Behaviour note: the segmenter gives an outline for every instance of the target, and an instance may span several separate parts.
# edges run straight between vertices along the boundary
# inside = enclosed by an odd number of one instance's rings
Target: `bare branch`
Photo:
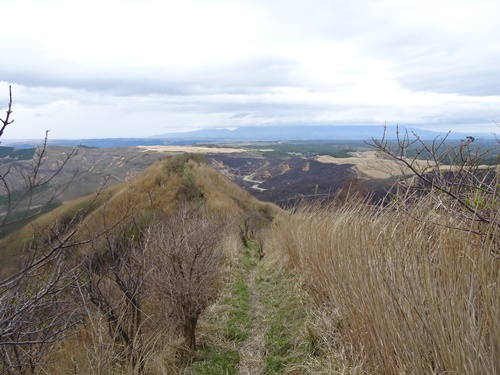
[[[204,217],[202,213],[186,206],[177,213],[163,220],[153,228],[148,245],[152,270],[150,274],[152,289],[165,300],[170,308],[170,317],[176,320],[186,340],[187,345],[192,349],[196,349],[196,341],[195,332],[198,318],[201,313],[216,296],[218,291],[217,284],[220,277],[221,262],[223,255],[218,245],[223,234],[226,223]]]
[[[401,204],[408,204],[417,203],[423,196],[428,196],[436,200],[435,209],[455,219],[454,223],[448,226],[484,237],[498,236],[497,231],[499,224],[498,212],[500,207],[498,164],[493,167],[486,167],[481,165],[481,160],[491,154],[493,150],[489,149],[482,151],[474,145],[475,139],[471,136],[467,137],[458,144],[447,141],[449,133],[442,138],[437,137],[428,142],[424,141],[414,132],[411,138],[406,131],[402,133],[397,127],[395,145],[387,140],[386,127],[384,127],[383,137],[379,140],[372,137],[372,142],[368,144],[376,148],[384,155],[398,163],[402,168],[402,176],[400,186],[406,190],[402,195]],[[416,177],[416,181],[409,183],[406,180],[408,173]],[[408,191],[417,191],[419,194],[407,194]],[[495,238],[494,243],[500,242]],[[409,147],[416,147],[415,151]]]
[[[12,113],[12,94],[11,87],[9,84],[9,99],[8,108],[6,112],[6,118],[4,119],[0,119],[0,120],[2,124],[0,128],[0,138],[2,137],[6,127],[14,122],[14,120],[10,120],[10,116]]]
[[[36,368],[44,363],[47,354],[55,343],[65,338],[73,332],[72,328],[82,322],[78,301],[81,295],[73,296],[73,290],[80,290],[79,264],[74,249],[93,242],[97,238],[112,232],[130,213],[127,208],[122,217],[85,237],[80,236],[84,227],[84,220],[98,202],[105,184],[101,188],[87,204],[66,217],[54,217],[50,224],[42,226],[33,226],[33,236],[23,248],[18,249],[20,263],[7,272],[2,271],[0,281],[0,373],[36,373]],[[3,194],[4,203],[0,209],[0,230],[9,224],[32,218],[39,214],[48,210],[51,204],[78,175],[78,171],[73,172],[66,183],[56,183],[56,179],[78,153],[76,149],[60,157],[52,168],[47,168],[48,130],[42,144],[36,151],[31,163],[13,162],[3,167],[0,177],[0,190]],[[10,119],[12,99],[9,87],[10,99],[6,120],[1,120],[0,139],[6,127],[14,121]],[[39,194],[40,189],[46,189],[48,194]]]

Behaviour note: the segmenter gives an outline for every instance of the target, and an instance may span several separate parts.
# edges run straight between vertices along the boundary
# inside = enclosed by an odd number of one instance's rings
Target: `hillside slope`
[[[138,155],[135,149],[128,155],[121,149],[116,157],[107,150],[92,153],[93,157],[100,155],[105,159],[102,167],[96,162],[92,163],[91,169],[113,170],[115,178],[119,175],[129,175],[128,181],[119,183],[114,186],[96,193],[67,202],[62,206],[36,220],[19,231],[9,236],[1,243],[4,250],[21,245],[23,238],[30,239],[34,228],[48,228],[55,219],[71,215],[78,210],[85,208],[86,214],[78,219],[82,222],[79,228],[79,236],[90,236],[89,233],[98,231],[99,216],[106,217],[106,223],[118,222],[126,217],[132,217],[138,214],[159,215],[167,215],[173,212],[181,205],[194,201],[221,215],[240,218],[264,207],[272,207],[272,210],[279,210],[274,206],[262,203],[212,168],[205,164],[203,155],[182,154],[155,162],[147,169],[144,164],[151,163],[150,158],[157,159],[158,155]],[[132,159],[140,158],[139,165],[136,169],[128,163]],[[86,158],[89,154],[83,153],[79,157]],[[140,167],[147,170],[139,172]]]
[[[93,195],[69,202],[3,239],[0,245],[3,251],[2,274],[12,273],[17,278],[0,280],[3,296],[14,303],[0,306],[0,344],[6,356],[0,356],[0,372],[8,372],[14,369],[42,368],[51,373],[63,373],[77,364],[80,373],[145,373],[158,372],[153,368],[178,365],[179,352],[195,350],[198,336],[196,329],[199,315],[216,300],[232,277],[232,269],[244,244],[261,228],[269,224],[280,208],[260,202],[206,164],[202,156],[184,154],[157,162],[138,177]],[[160,364],[154,362],[169,351],[173,352]],[[14,274],[16,267],[25,267],[22,273]]]
[[[57,374],[277,374],[342,373],[359,374],[496,373],[500,370],[496,356],[500,348],[499,315],[500,265],[490,252],[498,244],[493,236],[488,243],[480,240],[480,232],[457,230],[457,223],[446,210],[437,210],[431,194],[414,206],[397,200],[384,207],[367,206],[351,196],[328,205],[314,205],[289,212],[258,200],[207,164],[202,155],[183,154],[158,161],[138,177],[91,196],[67,203],[0,242],[2,249],[25,249],[23,261],[34,259],[49,248],[59,252],[35,272],[26,272],[16,288],[0,280],[4,304],[0,304],[0,371],[35,368],[41,372]]]

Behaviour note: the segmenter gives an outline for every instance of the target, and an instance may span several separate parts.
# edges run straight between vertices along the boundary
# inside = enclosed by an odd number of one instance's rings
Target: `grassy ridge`
[[[184,155],[156,163],[138,178],[105,191],[83,220],[79,238],[84,239],[108,225],[132,214],[139,218],[166,215],[175,211],[183,201],[202,205],[216,217],[230,218],[234,224],[221,245],[225,253],[223,295],[202,316],[198,332],[199,352],[183,356],[185,347],[168,324],[164,302],[154,297],[150,291],[144,295],[144,312],[147,316],[143,329],[146,373],[155,374],[175,373],[200,374],[236,373],[243,360],[241,349],[258,330],[263,331],[261,372],[268,374],[284,373],[419,374],[491,374],[500,373],[500,365],[497,356],[500,351],[500,262],[489,255],[473,232],[453,230],[453,223],[446,213],[437,211],[424,200],[410,211],[397,210],[393,207],[375,208],[358,203],[327,207],[314,206],[286,213],[270,205],[264,205],[204,163],[202,158]],[[54,364],[44,368],[50,373],[133,373],[133,368],[114,368],[110,348],[102,343],[107,334],[96,315],[78,329],[71,341],[61,343],[53,357]],[[50,215],[37,219],[35,225],[41,228],[50,226],[55,217],[70,218],[91,198],[86,198],[58,208]],[[33,229],[27,228],[2,242],[14,244],[31,235]],[[263,245],[265,257],[261,260],[254,241],[257,237]],[[263,229],[272,216],[278,215],[270,228]]]
[[[89,197],[68,203],[37,219],[29,226],[4,239],[1,246],[19,249],[28,241],[32,241],[34,227],[41,233],[50,233],[54,226],[63,227],[74,219],[79,228],[74,237],[76,241],[85,241],[106,228],[110,228],[106,233],[108,237],[93,241],[90,247],[82,246],[74,251],[75,258],[97,250],[114,235],[125,239],[127,228],[135,228],[131,223],[140,224],[144,220],[165,217],[180,210],[187,204],[199,207],[216,220],[225,220],[229,224],[224,230],[224,241],[218,246],[225,256],[221,257],[220,267],[227,267],[238,245],[234,241],[241,243],[238,224],[245,221],[246,216],[264,217],[265,212],[261,212],[262,204],[204,163],[203,158],[191,155],[181,155],[157,163],[136,179],[104,191],[96,199]],[[133,373],[138,371],[134,364],[117,357],[121,344],[109,340],[110,333],[106,331],[106,319],[90,304],[84,306],[78,313],[86,316],[81,325],[76,326],[70,340],[57,343],[57,349],[43,368],[50,373]],[[153,290],[149,281],[145,281],[147,293],[141,292],[141,312],[144,316],[140,338],[144,343],[144,368],[146,373],[159,374],[181,371],[182,364],[190,355],[185,356],[186,348],[175,324],[175,318],[168,316],[169,306]],[[207,372],[205,366],[202,373],[223,373],[237,364],[238,352],[219,346],[208,346],[204,344],[203,331],[201,331],[199,356],[197,364],[215,361],[219,364]],[[111,279],[104,278],[101,285],[105,284],[111,298],[120,293],[113,286]],[[150,267],[151,259],[147,259],[144,251],[141,265]],[[218,279],[212,287],[223,287]],[[120,319],[126,319],[125,311]],[[137,233],[133,232],[129,236],[134,237]]]

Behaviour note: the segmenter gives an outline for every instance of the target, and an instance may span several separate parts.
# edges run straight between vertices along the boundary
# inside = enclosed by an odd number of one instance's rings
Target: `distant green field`
[[[222,143],[213,144],[205,144],[202,146],[211,147],[225,147],[240,148],[243,150],[251,150],[260,151],[264,157],[313,157],[317,155],[327,155],[338,158],[346,158],[351,157],[350,152],[371,150],[372,148],[362,141],[330,141],[313,141],[265,142],[240,143],[220,144]]]
[[[243,150],[253,150],[262,156],[271,158],[284,157],[292,158],[295,157],[313,157],[319,155],[326,155],[338,158],[347,158],[352,157],[352,152],[374,151],[376,148],[362,141],[328,141],[289,141],[259,142],[243,142],[245,143],[232,142],[200,144],[202,146],[216,148],[224,147],[239,148]],[[482,155],[478,158],[479,164],[486,165],[497,165],[500,157],[500,148],[497,140],[489,140],[476,139],[469,147],[470,156],[473,158],[477,155]],[[406,153],[407,158],[412,158],[416,157],[422,160],[431,159],[430,153],[419,149],[423,146],[418,142],[413,147],[409,147]],[[453,148],[456,153],[459,149],[462,141],[456,140],[451,140],[440,146],[439,155],[445,155],[447,148]],[[451,156],[447,157],[443,157],[443,164],[457,163],[457,160],[451,160]],[[389,140],[387,145],[397,150],[397,142],[394,140]],[[424,141],[428,148],[432,149],[433,140]],[[440,145],[437,140],[435,146]],[[452,151],[449,155],[454,155]]]

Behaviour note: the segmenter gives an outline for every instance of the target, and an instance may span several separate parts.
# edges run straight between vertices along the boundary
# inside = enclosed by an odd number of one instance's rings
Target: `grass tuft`
[[[239,355],[237,351],[229,350],[225,348],[211,346],[199,348],[198,352],[191,365],[181,372],[181,374],[198,374],[215,375],[226,374],[230,375],[236,373],[236,368],[239,361]]]
[[[226,325],[223,330],[224,336],[228,339],[237,342],[244,342],[248,337],[252,323],[248,312],[249,310],[249,292],[245,280],[243,272],[239,271],[231,289],[231,294],[228,302],[232,307],[230,312],[229,312]]]

